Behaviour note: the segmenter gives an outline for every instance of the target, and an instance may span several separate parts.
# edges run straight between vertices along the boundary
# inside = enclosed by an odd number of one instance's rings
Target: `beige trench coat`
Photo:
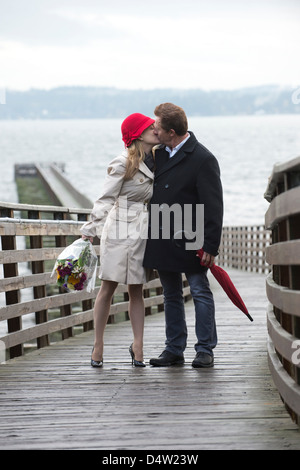
[[[109,280],[124,284],[141,284],[146,282],[146,271],[142,266],[148,231],[148,210],[147,203],[151,199],[153,188],[153,173],[143,161],[140,165],[139,169],[132,179],[124,181],[127,155],[127,150],[109,164],[102,194],[95,203],[89,221],[82,226],[81,231],[84,235],[91,237],[99,236],[100,240],[100,270],[99,279]]]

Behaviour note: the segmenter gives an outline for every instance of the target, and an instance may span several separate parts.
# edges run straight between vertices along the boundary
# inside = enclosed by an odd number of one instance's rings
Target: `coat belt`
[[[135,208],[139,208],[144,210],[146,209],[147,211],[149,200],[139,201],[132,201],[125,198],[120,198],[115,202],[115,206],[118,207],[126,209],[132,208],[130,207],[134,206]]]

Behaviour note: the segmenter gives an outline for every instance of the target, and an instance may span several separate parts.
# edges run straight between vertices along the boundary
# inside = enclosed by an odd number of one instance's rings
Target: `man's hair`
[[[155,107],[154,114],[161,119],[161,125],[164,130],[168,132],[173,129],[177,135],[181,136],[185,135],[188,129],[188,123],[186,115],[183,109],[180,107],[171,103],[163,103]]]

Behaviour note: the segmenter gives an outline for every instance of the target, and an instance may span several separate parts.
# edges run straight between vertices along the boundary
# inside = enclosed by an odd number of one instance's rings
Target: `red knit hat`
[[[128,116],[123,122],[121,126],[122,135],[122,139],[124,142],[126,147],[129,147],[133,141],[139,137],[145,129],[146,129],[155,122],[155,120],[142,114],[138,113],[135,113]]]

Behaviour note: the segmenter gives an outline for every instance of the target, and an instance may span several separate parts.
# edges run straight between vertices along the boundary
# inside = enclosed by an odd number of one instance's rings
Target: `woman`
[[[144,310],[143,285],[146,280],[145,270],[142,265],[147,235],[148,220],[147,203],[152,196],[153,178],[153,165],[152,148],[160,142],[154,132],[154,120],[139,113],[134,113],[126,118],[123,122],[121,128],[123,140],[127,149],[109,164],[102,194],[94,205],[89,222],[85,223],[81,229],[84,238],[88,238],[92,241],[93,237],[97,235],[101,240],[100,245],[100,271],[101,287],[95,302],[94,313],[95,341],[91,359],[91,367],[102,367],[104,343],[103,338],[110,310],[111,300],[118,283],[128,284],[129,302],[129,312],[133,333],[134,340],[129,349],[133,365],[137,367],[146,367],[143,358],[143,339],[145,308]]]

